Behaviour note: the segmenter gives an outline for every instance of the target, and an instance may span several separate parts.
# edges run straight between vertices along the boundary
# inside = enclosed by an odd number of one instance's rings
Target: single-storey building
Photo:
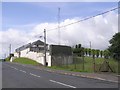
[[[46,44],[46,63],[44,62],[45,58],[43,57],[45,57],[44,50],[44,42],[43,42],[39,40],[36,41],[32,43],[30,43],[26,45],[24,45],[20,47],[15,50],[14,57],[24,57],[32,59],[39,63],[41,63],[43,65],[47,64],[47,66],[57,65],[66,64],[66,63],[69,64],[73,63],[73,60],[71,47],[67,46],[57,45],[50,45]]]

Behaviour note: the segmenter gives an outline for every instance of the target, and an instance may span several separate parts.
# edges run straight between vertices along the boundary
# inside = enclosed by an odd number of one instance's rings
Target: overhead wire
[[[88,17],[85,18],[72,23],[67,24],[59,27],[60,28],[66,27],[71,25],[74,24],[85,21],[92,18],[105,14],[115,10],[119,9],[120,7],[116,7],[116,8],[111,9],[104,12],[100,13],[99,14]],[[48,29],[47,31],[55,30],[59,28],[57,26],[56,28]]]
[[[120,7],[117,7],[110,10],[108,10],[104,12],[92,16],[94,16],[86,17],[86,18],[76,21],[72,23],[66,24],[67,25],[59,26],[59,28],[67,27],[67,26],[73,25],[73,24],[79,23],[101,15],[106,14],[106,13],[109,13],[109,12],[119,9]],[[47,29],[47,32],[58,29],[58,27],[55,28],[52,28],[52,29]],[[43,34],[43,32],[40,33],[40,34],[38,34],[32,37],[34,37],[40,36],[41,34]],[[15,45],[20,45],[27,42],[26,41],[25,42],[22,42]],[[29,40],[32,40],[32,39],[29,39]],[[27,40],[28,41],[28,40]]]

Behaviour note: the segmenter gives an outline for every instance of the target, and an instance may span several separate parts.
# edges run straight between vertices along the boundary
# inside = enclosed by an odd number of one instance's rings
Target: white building
[[[71,48],[70,47],[66,46],[52,45],[48,46],[50,45],[46,44],[46,62],[47,66],[58,65],[58,63],[65,64],[65,63],[69,63],[69,64],[73,62],[72,56],[72,52],[70,50]],[[42,41],[38,40],[39,41],[36,41],[32,43],[26,44],[28,45],[23,45],[23,46],[15,50],[14,57],[24,57],[29,58],[38,62],[38,63],[42,63],[40,64],[45,65],[44,58],[44,43]],[[65,50],[71,54],[67,55],[69,54],[64,54],[67,53],[62,51],[61,52],[62,48],[68,48]],[[69,52],[67,49],[69,48]],[[59,50],[58,51],[58,52],[55,51]],[[62,60],[57,60],[60,59]],[[55,63],[58,62],[57,64]],[[60,47],[60,51],[59,49]],[[51,48],[48,48],[49,47]]]

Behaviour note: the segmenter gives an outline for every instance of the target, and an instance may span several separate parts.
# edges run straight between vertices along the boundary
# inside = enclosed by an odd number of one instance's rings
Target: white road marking
[[[97,79],[105,81],[106,79],[101,78],[97,77]]]
[[[90,78],[101,80],[105,81],[114,82],[118,83],[118,81],[108,80],[102,78],[96,77],[98,78],[89,77],[91,76],[78,75],[78,76]],[[18,69],[10,65],[6,64],[5,65],[10,67],[11,68],[16,69],[14,70],[18,70]],[[40,76],[30,73],[32,75],[37,77],[41,77]],[[20,70],[19,71],[26,73],[26,71]],[[54,80],[50,81],[53,82],[54,81],[55,82]],[[52,70],[47,70],[50,71]],[[120,75],[116,75],[119,76],[120,76]],[[71,75],[70,73],[69,75]],[[72,75],[74,75],[73,73]],[[24,66],[24,65],[23,64],[23,66]],[[57,83],[58,82],[56,82],[56,83]],[[59,83],[60,85],[60,82]]]
[[[30,73],[30,75],[37,77],[41,77],[40,76]]]
[[[26,73],[26,71],[20,70],[18,70],[24,73]]]
[[[52,82],[63,85],[68,87],[75,88],[76,88],[76,87],[69,85],[59,82],[52,80],[48,80],[51,82]]]
[[[17,70],[19,69],[15,68],[13,69]]]

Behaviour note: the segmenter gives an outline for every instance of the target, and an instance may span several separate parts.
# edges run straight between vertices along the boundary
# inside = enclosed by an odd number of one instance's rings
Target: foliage
[[[102,50],[100,52],[101,59],[103,55],[104,54]]]
[[[110,56],[110,51],[108,50],[104,50],[104,58],[108,59]]]
[[[117,32],[109,42],[111,45],[109,48],[109,50],[113,55],[114,58],[118,60],[120,60],[120,32],[118,32],[118,34]]]
[[[94,59],[95,57],[95,49],[92,49],[92,55]]]
[[[88,49],[89,56],[91,56],[91,49]]]
[[[10,57],[8,57],[4,60],[6,61],[10,61]]]
[[[96,57],[98,58],[100,54],[100,50],[96,50]]]
[[[83,67],[81,66],[83,66],[83,62],[82,57],[78,57],[80,56],[76,57],[76,56],[72,59],[77,63],[75,63],[68,65],[68,63],[66,67],[66,65],[58,66],[53,66],[49,68],[57,69],[66,70],[78,72],[94,72],[93,67],[93,58],[91,57],[85,56],[84,59],[84,63],[85,67],[83,71]],[[111,59],[108,60],[111,68],[113,69],[114,73],[117,73],[118,71],[118,62],[115,60],[111,58]],[[99,69],[101,65],[104,61],[104,58],[97,58],[95,59],[96,65],[96,71],[99,71]]]
[[[88,49],[86,47],[84,50],[86,57],[88,54]]]

